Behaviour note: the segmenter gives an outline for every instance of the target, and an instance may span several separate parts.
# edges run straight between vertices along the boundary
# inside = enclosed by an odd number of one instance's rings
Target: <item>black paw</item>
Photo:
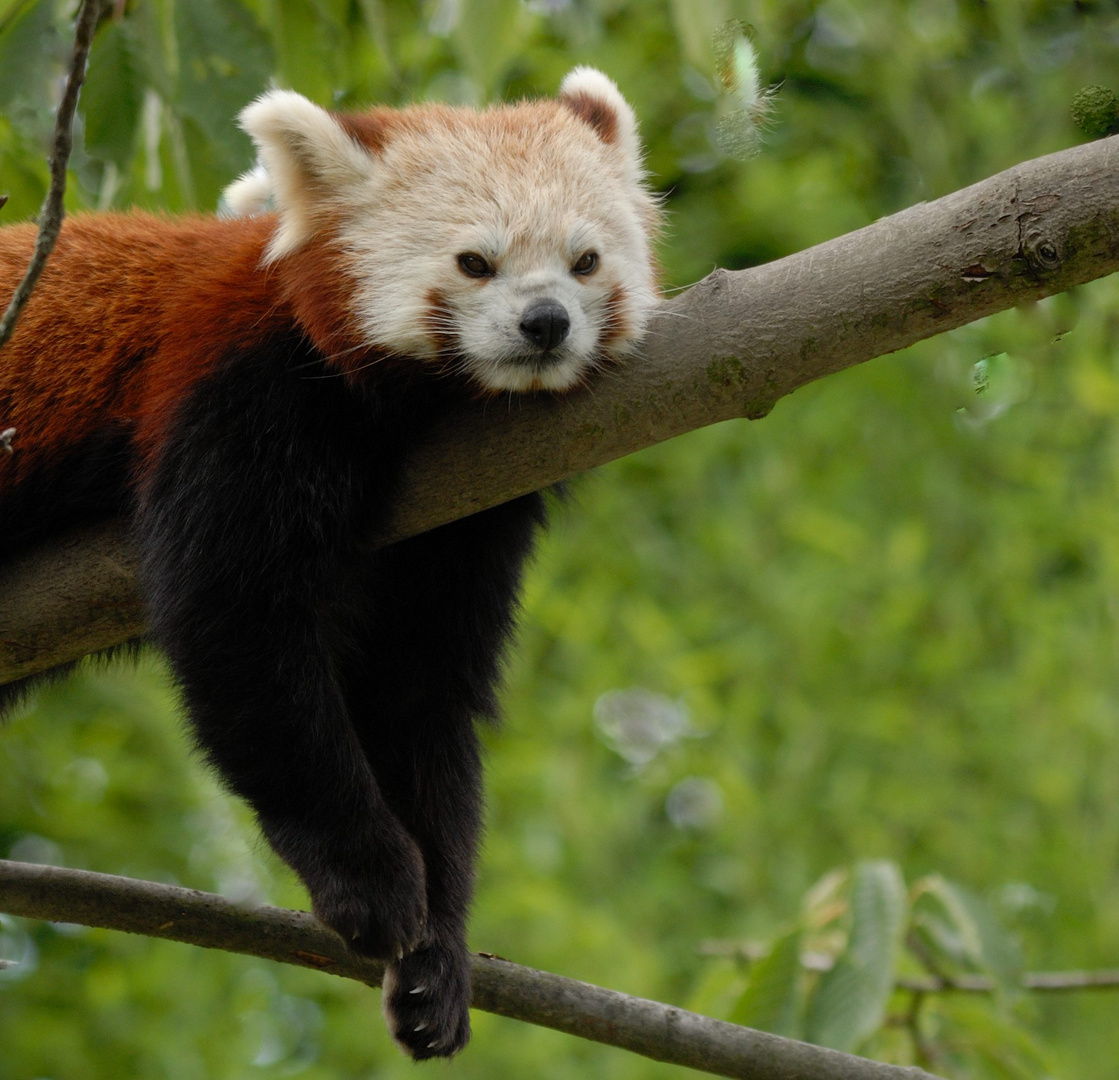
[[[395,960],[413,950],[424,940],[427,917],[426,892],[424,866],[417,848],[407,856],[391,860],[380,860],[363,873],[337,873],[311,891],[312,910],[319,919],[338,933],[352,950],[364,956],[386,960]]]
[[[469,1006],[470,996],[469,958],[464,946],[457,943],[452,945],[438,944],[424,946],[387,966],[382,986],[382,1008],[390,1033],[399,1046],[416,1061],[437,1057],[451,1057],[465,1046],[470,1036]]]

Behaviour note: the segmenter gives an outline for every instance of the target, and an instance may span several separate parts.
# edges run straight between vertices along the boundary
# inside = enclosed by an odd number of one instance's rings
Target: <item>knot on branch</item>
[[[1062,256],[1056,243],[1051,239],[1043,235],[1035,233],[1027,235],[1025,249],[1027,260],[1034,269],[1042,271],[1051,271],[1059,268],[1062,262]]]

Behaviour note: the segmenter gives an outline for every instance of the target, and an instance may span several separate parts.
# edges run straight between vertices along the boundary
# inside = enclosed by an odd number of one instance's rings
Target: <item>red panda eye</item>
[[[487,260],[481,256],[473,253],[464,253],[459,255],[457,261],[461,270],[470,277],[479,278],[486,278],[495,276],[495,270]]]
[[[591,274],[596,269],[598,261],[598,256],[596,252],[592,251],[588,251],[580,257],[572,267],[572,272],[578,275],[585,276]]]

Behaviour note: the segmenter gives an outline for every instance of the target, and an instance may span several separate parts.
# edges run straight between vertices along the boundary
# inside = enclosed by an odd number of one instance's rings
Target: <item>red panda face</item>
[[[567,390],[637,344],[657,297],[650,237],[657,224],[657,206],[645,188],[633,114],[612,83],[596,71],[578,68],[565,79],[559,99],[496,107],[482,112],[431,105],[337,117],[288,92],[271,92],[246,110],[241,121],[257,143],[263,166],[227,191],[227,202],[238,212],[253,211],[262,194],[273,193],[280,215],[266,261],[293,260],[313,240],[328,240],[345,283],[351,336],[370,348],[429,362],[438,370],[464,376],[482,392]]]

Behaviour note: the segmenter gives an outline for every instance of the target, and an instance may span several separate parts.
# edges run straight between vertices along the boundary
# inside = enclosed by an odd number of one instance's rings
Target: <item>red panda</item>
[[[15,428],[10,454],[0,454],[0,558],[83,519],[124,514],[138,547],[151,638],[166,652],[198,743],[229,789],[249,802],[269,843],[304,881],[317,916],[359,953],[388,960],[382,1004],[392,1035],[416,1060],[455,1054],[469,1039],[469,968],[465,932],[481,806],[481,774],[475,720],[493,716],[501,655],[514,618],[521,569],[544,511],[536,494],[378,551],[369,540],[387,519],[406,451],[449,403],[468,396],[572,390],[634,347],[658,298],[650,244],[659,214],[645,183],[634,115],[610,79],[579,67],[564,79],[558,98],[473,111],[432,105],[333,115],[292,92],[269,91],[240,115],[262,163],[226,191],[231,218],[96,214],[68,219],[53,256],[0,361],[0,429]],[[32,251],[32,226],[0,229],[0,295],[14,288]],[[18,683],[0,688],[0,705],[27,689]]]

